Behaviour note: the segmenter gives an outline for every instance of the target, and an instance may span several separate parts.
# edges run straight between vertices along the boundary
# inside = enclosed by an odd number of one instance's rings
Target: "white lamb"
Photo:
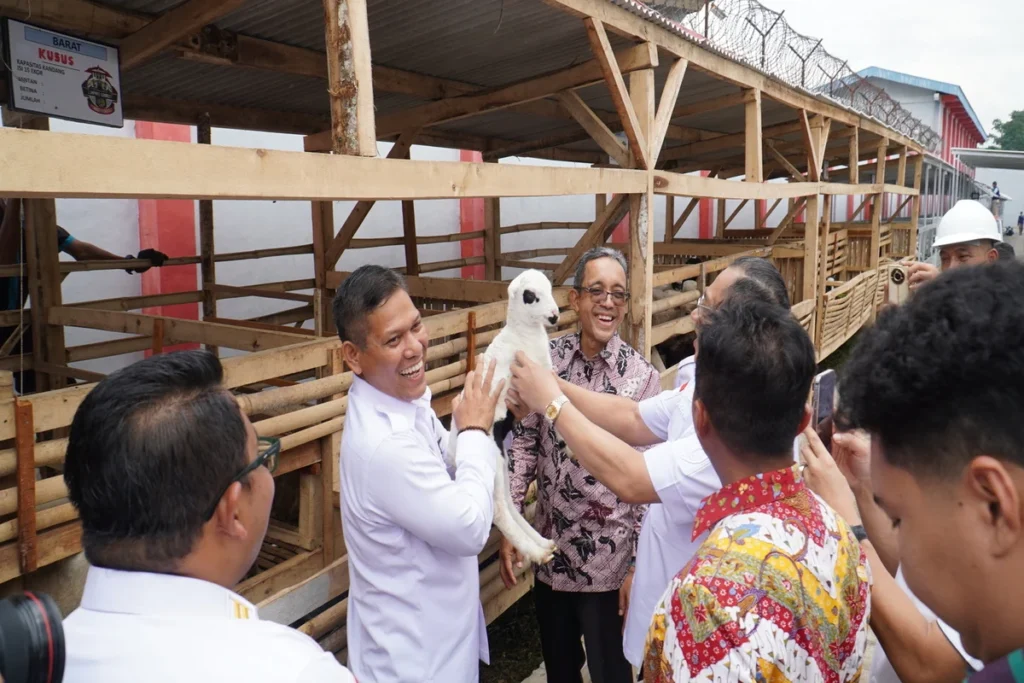
[[[496,406],[493,425],[494,437],[499,449],[494,495],[494,524],[520,553],[535,564],[542,564],[551,560],[556,547],[554,542],[541,536],[517,510],[511,499],[507,461],[503,448],[504,437],[511,431],[514,419],[505,406],[510,370],[517,351],[523,351],[527,357],[544,368],[552,369],[547,328],[556,324],[559,316],[558,307],[553,297],[551,281],[542,273],[531,269],[523,272],[510,283],[508,289],[508,307],[506,324],[486,350],[478,366],[484,372],[493,359],[496,363],[492,382],[507,380]],[[455,461],[457,429],[453,423],[445,461],[450,467]]]

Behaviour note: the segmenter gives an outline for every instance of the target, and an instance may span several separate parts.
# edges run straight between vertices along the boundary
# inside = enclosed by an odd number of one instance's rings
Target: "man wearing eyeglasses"
[[[586,390],[542,371],[523,357],[513,367],[508,406],[519,415],[529,409],[549,412],[581,466],[627,504],[649,504],[640,533],[636,556],[636,568],[625,609],[624,652],[630,663],[639,668],[643,662],[645,640],[656,605],[672,577],[684,566],[705,537],[691,538],[696,510],[702,499],[721,488],[721,483],[693,430],[692,409],[694,382],[637,403],[614,395]],[[786,285],[778,271],[765,259],[744,256],[722,271],[705,291],[691,315],[698,326],[705,312],[715,309],[734,292],[790,308]],[[576,437],[583,432],[589,435],[583,442]],[[651,447],[641,455],[636,448]]]
[[[516,426],[509,454],[511,472],[510,485],[513,501],[521,511],[529,482],[537,480],[536,528],[558,544],[553,560],[536,568],[534,592],[544,662],[549,681],[580,682],[584,659],[594,683],[630,683],[632,670],[622,651],[623,606],[629,594],[637,539],[645,507],[626,504],[565,453],[550,421],[534,412]],[[619,337],[618,330],[627,309],[626,262],[621,252],[600,246],[585,253],[578,263],[568,301],[579,317],[579,331],[551,341],[552,367],[564,381],[588,391],[606,392],[628,402],[636,402],[658,394],[661,378],[653,366]],[[514,548],[503,538],[500,550],[500,572],[507,587],[516,584],[512,563],[520,561]]]
[[[259,619],[255,606],[232,590],[255,562],[267,529],[274,492],[273,473],[281,446],[277,440],[260,438],[222,382],[223,370],[217,357],[205,351],[180,351],[145,359],[106,377],[84,398],[71,425],[64,473],[70,497],[82,520],[82,544],[90,566],[80,606],[65,619],[66,663],[64,680],[85,683],[212,681],[354,683],[353,676],[311,638],[285,626]]]

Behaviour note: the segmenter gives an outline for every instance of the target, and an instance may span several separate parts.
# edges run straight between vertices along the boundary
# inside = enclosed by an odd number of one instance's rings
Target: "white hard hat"
[[[969,199],[962,199],[957,202],[941,219],[936,232],[936,238],[933,245],[936,248],[984,239],[1002,242],[1003,240],[995,218],[991,211],[978,201]]]

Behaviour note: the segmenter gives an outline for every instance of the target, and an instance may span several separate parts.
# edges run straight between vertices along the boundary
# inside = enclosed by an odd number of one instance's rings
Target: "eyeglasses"
[[[211,519],[221,498],[231,485],[241,480],[260,466],[266,466],[271,473],[275,471],[278,463],[280,451],[280,439],[273,437],[258,437],[257,442],[258,456],[227,483],[216,497],[204,517],[204,521]]]
[[[617,306],[625,305],[629,297],[629,291],[607,291],[599,287],[593,287],[589,288],[583,287],[575,287],[578,291],[587,293],[593,302],[598,303],[604,302],[609,295]]]

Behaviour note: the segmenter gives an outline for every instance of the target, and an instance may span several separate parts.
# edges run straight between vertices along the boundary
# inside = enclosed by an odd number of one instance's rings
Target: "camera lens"
[[[64,638],[61,613],[49,595],[26,592],[0,602],[0,673],[6,683],[58,683],[62,680],[65,661]]]

